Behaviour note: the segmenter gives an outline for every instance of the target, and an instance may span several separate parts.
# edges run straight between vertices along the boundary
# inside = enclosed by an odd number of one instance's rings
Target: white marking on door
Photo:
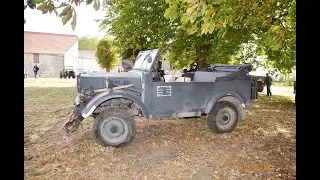
[[[171,86],[157,86],[157,97],[170,96],[171,96]]]

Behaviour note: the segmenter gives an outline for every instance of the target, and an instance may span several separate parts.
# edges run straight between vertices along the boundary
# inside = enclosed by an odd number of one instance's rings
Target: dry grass
[[[87,180],[96,179],[236,179],[295,179],[296,147],[296,129],[295,106],[293,102],[293,97],[277,96],[267,97],[263,94],[251,105],[246,108],[247,120],[239,122],[237,127],[232,133],[224,134],[215,134],[208,129],[206,117],[195,119],[154,119],[148,122],[136,117],[137,131],[136,138],[129,146],[119,149],[109,147],[105,148],[97,144],[92,134],[92,118],[86,119],[83,124],[83,129],[80,129],[69,137],[65,137],[62,128],[63,124],[72,108],[75,96],[74,80],[27,79],[25,83],[25,109],[24,113],[25,155],[25,179],[83,179]],[[56,83],[59,87],[51,87]]]

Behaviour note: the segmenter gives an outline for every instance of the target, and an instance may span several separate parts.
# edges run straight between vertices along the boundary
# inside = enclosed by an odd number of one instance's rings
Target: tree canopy
[[[256,50],[258,54],[263,54],[267,55],[270,64],[281,71],[290,71],[295,64],[296,30],[295,32],[296,22],[296,0],[232,0],[166,0],[170,7],[166,10],[165,17],[172,19],[177,19],[181,22],[181,27],[190,34],[194,34],[197,36],[203,36],[209,34],[215,34],[215,37],[220,38],[220,42],[231,41],[235,38],[228,38],[227,34],[235,33],[236,36],[244,36],[238,29],[245,29],[247,33],[253,37],[250,43],[255,43],[257,46]],[[243,41],[243,43],[248,43],[248,41]]]
[[[123,50],[130,49],[134,52],[143,49],[159,47],[169,52],[169,56],[170,64],[176,68],[180,68],[185,67],[194,62],[198,62],[200,67],[215,63],[257,63],[256,57],[260,56],[267,57],[266,63],[273,66],[279,70],[285,72],[289,72],[295,64],[295,15],[296,13],[294,0],[262,0],[258,1],[250,0],[157,0],[153,1],[135,0],[108,0],[103,6],[107,10],[105,18],[101,22],[101,28],[106,29],[110,26],[109,33],[115,37],[115,41]],[[256,48],[251,48],[243,53],[246,48],[251,47],[253,43]]]
[[[97,61],[100,66],[104,68],[108,71],[116,66],[117,62],[116,55],[116,51],[114,47],[113,49],[113,45],[112,40],[106,38],[102,38],[104,39],[99,40],[97,47],[96,52]]]
[[[103,20],[102,18],[100,27],[103,29],[108,29],[109,35],[115,36],[115,42],[120,48],[122,53],[126,53],[124,56],[132,55],[131,57],[136,55],[138,51],[144,49],[153,48],[164,47],[167,42],[173,36],[173,32],[169,30],[174,27],[171,26],[171,21],[167,19],[163,16],[164,12],[168,7],[163,0],[146,1],[144,0],[109,0],[103,5],[106,11],[106,15]]]
[[[99,40],[99,38],[95,37],[91,37],[86,36],[79,38],[78,47],[79,50],[96,50],[97,45]]]

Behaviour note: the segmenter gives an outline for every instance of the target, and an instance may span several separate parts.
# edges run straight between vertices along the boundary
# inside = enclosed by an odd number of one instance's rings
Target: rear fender
[[[121,90],[117,90],[112,92],[107,91],[99,94],[92,98],[86,105],[82,111],[82,115],[84,118],[89,117],[100,104],[111,99],[118,98],[125,98],[130,100],[134,102],[142,112],[143,116],[148,120],[149,119],[149,115],[146,108],[141,100],[135,95],[127,91]]]
[[[210,113],[217,101],[227,101],[232,103],[236,106],[240,120],[244,120],[245,118],[245,109],[244,111],[245,106],[244,102],[241,97],[241,96],[236,93],[232,91],[227,90],[223,90],[213,95],[213,96],[211,99],[207,104],[205,111],[206,114]]]

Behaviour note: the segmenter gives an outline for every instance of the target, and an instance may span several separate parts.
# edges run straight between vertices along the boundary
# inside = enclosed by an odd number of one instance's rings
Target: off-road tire
[[[135,122],[131,115],[124,109],[118,108],[109,108],[102,112],[97,115],[94,121],[93,128],[93,132],[95,136],[97,142],[103,146],[107,146],[118,147],[118,148],[126,146],[130,144],[134,138],[136,133],[136,129]],[[117,132],[112,132],[112,131],[116,131]]]
[[[63,77],[63,74],[60,70],[60,79],[64,78]]]
[[[72,75],[73,80],[75,77],[75,75]]]
[[[238,120],[238,112],[235,105],[233,103],[226,101],[220,101],[218,102],[217,102],[212,110],[208,115],[208,125],[211,130],[216,133],[225,133],[230,132],[236,127]]]

